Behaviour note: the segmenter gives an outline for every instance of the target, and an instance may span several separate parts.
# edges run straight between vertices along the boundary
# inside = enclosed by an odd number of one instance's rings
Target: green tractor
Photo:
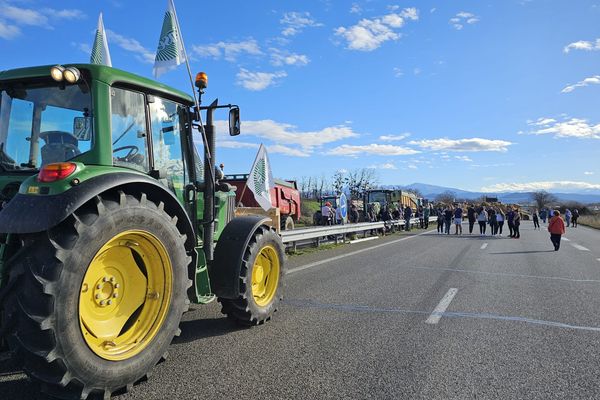
[[[147,377],[150,370],[163,359],[173,338],[179,334],[179,322],[191,303],[204,304],[218,299],[226,316],[243,325],[260,325],[271,318],[281,300],[284,275],[284,249],[280,237],[267,225],[268,219],[256,216],[234,218],[235,194],[230,185],[219,181],[219,171],[215,169],[215,133],[212,114],[219,108],[229,108],[230,135],[240,134],[239,107],[232,105],[195,106],[195,98],[162,84],[107,66],[80,64],[74,65],[33,67],[0,72],[0,340],[44,392],[62,398],[110,397],[112,393],[127,390]],[[199,73],[195,82],[201,97],[207,82],[206,74]],[[204,144],[202,158],[195,149],[197,142]]]

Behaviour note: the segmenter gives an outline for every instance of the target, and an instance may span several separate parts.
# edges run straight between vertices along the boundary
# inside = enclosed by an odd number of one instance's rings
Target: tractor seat
[[[81,153],[78,147],[78,140],[75,136],[68,132],[60,131],[44,131],[39,134],[39,137],[44,140],[45,144],[42,146],[41,151],[42,165],[59,162],[63,162],[73,158]]]

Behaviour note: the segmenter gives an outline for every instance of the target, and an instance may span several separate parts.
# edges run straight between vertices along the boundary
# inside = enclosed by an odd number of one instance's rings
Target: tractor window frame
[[[110,114],[111,148],[111,153],[116,148],[121,147],[114,143],[113,130],[113,110],[114,96],[113,91],[116,90],[133,93],[141,96],[143,102],[144,118],[144,124],[143,124],[145,131],[143,137],[145,141],[145,165],[136,166],[136,164],[128,162],[115,163],[115,158],[113,154],[113,166],[127,168],[145,173],[149,173],[153,170],[154,166],[151,131],[151,126],[149,116],[148,98],[145,92],[129,85],[123,85],[115,84],[110,87]]]

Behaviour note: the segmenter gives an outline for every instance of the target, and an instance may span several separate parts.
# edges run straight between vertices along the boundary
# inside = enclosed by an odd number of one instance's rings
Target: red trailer
[[[289,230],[294,229],[294,222],[299,221],[301,213],[301,207],[300,192],[298,191],[296,181],[291,180],[287,181],[276,179],[274,188],[270,190],[271,202],[274,208],[278,208],[280,213],[281,227],[282,230]],[[241,207],[260,207],[254,198],[254,194],[247,187],[244,191],[249,174],[238,174],[236,175],[226,175],[221,181],[237,187],[236,196],[236,203]]]

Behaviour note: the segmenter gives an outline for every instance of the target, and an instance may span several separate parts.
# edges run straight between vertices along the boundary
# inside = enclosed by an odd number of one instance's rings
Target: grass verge
[[[579,224],[591,227],[596,229],[600,229],[600,214],[595,214],[597,215],[583,215],[579,217],[578,222]]]

